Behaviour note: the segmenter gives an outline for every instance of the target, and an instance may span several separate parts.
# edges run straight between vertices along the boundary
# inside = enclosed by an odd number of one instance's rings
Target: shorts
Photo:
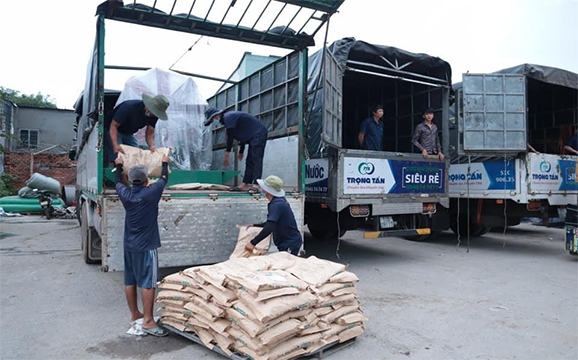
[[[151,250],[141,251],[124,251],[124,265],[125,263],[124,280],[125,286],[137,285],[139,288],[148,289],[157,287],[158,275],[158,253],[156,248]]]

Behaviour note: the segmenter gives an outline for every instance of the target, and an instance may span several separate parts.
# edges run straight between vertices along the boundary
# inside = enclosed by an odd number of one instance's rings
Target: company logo
[[[362,175],[371,175],[373,174],[375,170],[375,166],[372,163],[368,162],[363,162],[359,164],[358,168],[358,172]]]
[[[551,164],[549,162],[545,161],[544,161],[540,163],[540,170],[541,172],[545,172],[547,173],[551,171]]]

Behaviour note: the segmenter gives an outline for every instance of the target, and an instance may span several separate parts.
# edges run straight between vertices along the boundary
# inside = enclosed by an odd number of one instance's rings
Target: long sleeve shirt
[[[436,125],[432,123],[431,127],[422,122],[416,126],[414,134],[412,139],[412,143],[421,151],[426,150],[430,154],[436,154],[441,152],[441,146],[438,134],[438,129]]]

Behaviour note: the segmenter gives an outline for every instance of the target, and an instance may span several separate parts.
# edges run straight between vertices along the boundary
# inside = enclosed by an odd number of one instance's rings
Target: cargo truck
[[[456,98],[454,111],[450,123],[452,155],[449,176],[449,186],[451,201],[451,227],[454,232],[469,236],[480,236],[492,229],[518,225],[523,218],[534,217],[541,218],[546,225],[551,217],[564,219],[566,205],[575,205],[578,201],[578,185],[576,174],[578,157],[565,153],[564,144],[572,134],[578,122],[578,74],[556,68],[532,64],[523,64],[489,74],[464,74],[462,83],[454,85]]]
[[[435,109],[434,123],[439,127],[444,151],[449,148],[449,111],[451,87],[451,67],[446,61],[429,55],[411,53],[397,48],[372,44],[352,38],[343,38],[309,56],[306,49],[294,52],[264,67],[208,99],[209,104],[220,109],[243,111],[256,115],[269,128],[269,140],[266,146],[264,172],[280,175],[290,187],[299,188],[299,181],[305,184],[305,222],[312,236],[320,240],[335,239],[349,230],[362,230],[365,238],[400,236],[424,241],[431,235],[449,228],[447,174],[448,163],[437,158],[424,158],[412,144],[412,136],[416,125],[422,122],[422,111],[430,106]],[[360,122],[369,116],[372,103],[384,106],[384,151],[359,150],[358,139]],[[226,141],[225,128],[214,123],[213,134],[214,166],[222,162]],[[238,170],[243,171],[243,164],[239,164]]]
[[[106,63],[105,54],[109,54],[105,45],[105,23],[115,21],[135,25],[139,28],[148,27],[258,44],[298,51],[306,51],[306,47],[312,45],[315,34],[337,10],[343,1],[322,2],[318,1],[281,2],[277,15],[270,19],[287,18],[283,11],[299,11],[303,16],[280,28],[273,23],[248,26],[244,18],[245,13],[265,12],[263,8],[256,8],[251,4],[238,4],[234,10],[235,1],[215,1],[209,9],[202,4],[175,1],[166,9],[135,3],[124,5],[122,1],[108,0],[97,7],[96,38],[89,62],[84,90],[75,107],[77,114],[77,142],[71,150],[71,158],[77,161],[77,197],[83,255],[87,263],[101,262],[102,271],[123,271],[123,244],[124,210],[115,190],[110,165],[104,162],[105,143],[103,135],[105,114],[115,106],[120,92],[106,90],[105,70],[145,70],[149,68]],[[256,222],[266,218],[267,202],[264,196],[229,192],[164,190],[159,210],[159,226],[162,246],[159,250],[160,267],[187,266],[225,261],[233,251],[238,231],[236,225]],[[222,169],[222,160],[212,170],[176,169],[171,173],[168,185],[179,183],[200,182],[222,184],[236,173]],[[303,224],[304,212],[304,183],[297,179],[287,191],[287,198],[297,219]],[[304,97],[296,99],[293,126],[303,126]],[[184,73],[191,76],[213,78],[207,75]],[[303,31],[289,31],[289,25]],[[160,139],[157,126],[155,142]],[[173,107],[180,105],[170,98]],[[235,13],[238,18],[226,17]],[[163,143],[155,143],[157,148]]]

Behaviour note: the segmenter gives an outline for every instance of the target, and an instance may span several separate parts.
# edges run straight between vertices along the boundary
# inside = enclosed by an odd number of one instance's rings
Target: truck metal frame
[[[103,134],[104,114],[115,105],[116,99],[105,90],[105,69],[147,70],[141,67],[112,65],[105,64],[105,20],[112,20],[146,26],[291,49],[303,49],[312,44],[315,34],[337,10],[344,0],[321,1],[302,1],[276,0],[273,4],[259,0],[231,10],[236,3],[224,0],[198,1],[175,0],[170,9],[156,9],[156,1],[150,6],[134,3],[125,6],[122,1],[108,0],[98,6],[95,46],[89,61],[85,88],[75,107],[77,114],[77,143],[70,156],[77,160],[77,196],[84,258],[87,263],[101,262],[102,271],[120,271],[124,269],[123,248],[124,210],[110,182],[110,170],[105,167],[103,158],[104,148]],[[212,263],[226,260],[234,249],[237,233],[236,224],[253,223],[266,217],[267,201],[264,196],[210,191],[187,191],[165,190],[160,204],[159,223],[162,247],[158,250],[160,267],[186,266]],[[296,187],[287,188],[287,198],[297,219],[303,219],[304,186],[299,180]],[[245,14],[256,9],[260,14],[257,21],[247,26]],[[272,9],[277,15],[270,17],[273,21],[264,25],[259,21],[267,9]],[[294,14],[289,22],[279,26],[275,21],[288,11]],[[185,182],[194,178],[200,172],[192,170],[189,175],[182,173],[179,179]],[[304,112],[304,102],[297,101],[295,111]],[[184,73],[188,75],[212,79],[209,75]],[[186,8],[187,13],[175,14],[178,8]],[[299,121],[295,126],[304,126]],[[296,14],[306,14],[298,18]]]

